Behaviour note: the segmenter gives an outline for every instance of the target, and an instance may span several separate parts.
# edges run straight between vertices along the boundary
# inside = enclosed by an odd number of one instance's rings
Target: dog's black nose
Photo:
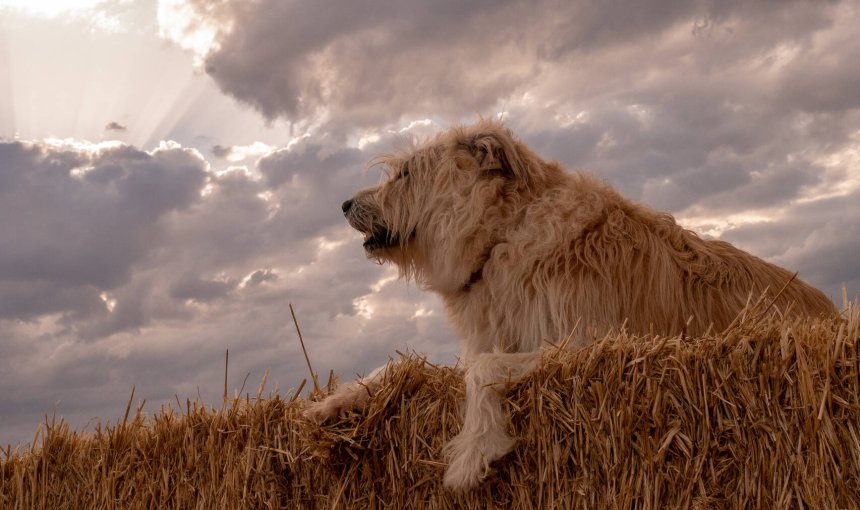
[[[353,200],[351,199],[347,199],[349,200],[344,201],[342,205],[342,210],[344,214],[347,214],[353,204]]]

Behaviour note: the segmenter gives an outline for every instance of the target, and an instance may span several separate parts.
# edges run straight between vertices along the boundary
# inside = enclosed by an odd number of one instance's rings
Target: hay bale
[[[224,408],[215,409],[193,402],[146,417],[139,411],[122,423],[84,435],[72,431],[61,421],[48,424],[39,448],[20,453],[7,450],[0,466],[0,508],[11,508],[654,508],[677,507],[710,508],[860,508],[860,312],[854,306],[843,320],[811,321],[749,313],[724,334],[692,338],[639,337],[624,333],[610,335],[579,351],[548,351],[537,371],[509,388],[507,403],[518,445],[480,488],[460,495],[443,490],[441,446],[458,431],[463,382],[454,369],[435,367],[414,356],[402,358],[362,413],[355,413],[334,424],[318,427],[300,416],[306,402],[300,398],[235,398]]]

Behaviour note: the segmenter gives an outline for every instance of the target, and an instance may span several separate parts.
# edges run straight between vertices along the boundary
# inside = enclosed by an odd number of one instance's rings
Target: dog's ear
[[[481,121],[477,126],[466,128],[462,128],[454,131],[456,144],[455,160],[458,167],[464,170],[472,170],[477,169],[481,174],[502,176],[513,181],[517,181],[528,186],[532,178],[528,166],[528,152],[515,140],[511,131],[499,123],[488,121]],[[520,150],[525,150],[527,154],[522,154]]]
[[[495,133],[481,133],[474,136],[469,143],[469,150],[477,165],[479,171],[488,173],[496,172],[506,177],[511,178],[517,177],[511,164],[511,159],[516,159],[515,149],[512,141],[509,137]]]

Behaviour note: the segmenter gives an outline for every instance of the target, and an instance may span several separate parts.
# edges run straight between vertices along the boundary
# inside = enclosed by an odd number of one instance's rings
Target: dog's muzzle
[[[363,246],[367,252],[374,252],[398,246],[400,243],[399,237],[391,232],[386,228],[373,221],[373,214],[369,214],[365,207],[363,209],[361,203],[352,198],[347,200],[342,203],[342,211],[348,222],[351,226],[366,236]]]

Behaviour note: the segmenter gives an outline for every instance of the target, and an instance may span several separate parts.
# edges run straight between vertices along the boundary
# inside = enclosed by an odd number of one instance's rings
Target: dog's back
[[[602,287],[598,294],[607,296],[616,314],[614,321],[626,320],[630,329],[643,332],[653,330],[662,334],[677,334],[684,330],[692,334],[703,333],[712,325],[718,331],[728,326],[751,298],[755,300],[765,293],[776,308],[810,316],[831,315],[836,313],[833,303],[821,292],[797,278],[795,274],[743,251],[724,241],[703,239],[678,225],[670,214],[652,210],[623,198],[607,186],[600,186],[606,205],[602,219],[581,236],[571,247],[586,271],[598,276],[590,279]]]
[[[493,250],[484,272],[490,296],[481,301],[487,314],[487,336],[495,341],[496,348],[509,352],[534,350],[545,339],[556,341],[574,333],[574,344],[587,344],[593,336],[625,325],[629,331],[664,335],[701,334],[711,327],[718,331],[727,327],[749,301],[764,296],[779,310],[812,316],[836,314],[834,305],[824,294],[795,277],[793,273],[760,259],[722,241],[705,240],[679,226],[670,214],[659,212],[626,199],[607,184],[585,174],[570,174],[552,189],[547,190],[528,204],[521,224]],[[454,315],[455,322],[464,321],[463,330],[476,321],[473,314]],[[478,293],[466,298],[478,300]]]

